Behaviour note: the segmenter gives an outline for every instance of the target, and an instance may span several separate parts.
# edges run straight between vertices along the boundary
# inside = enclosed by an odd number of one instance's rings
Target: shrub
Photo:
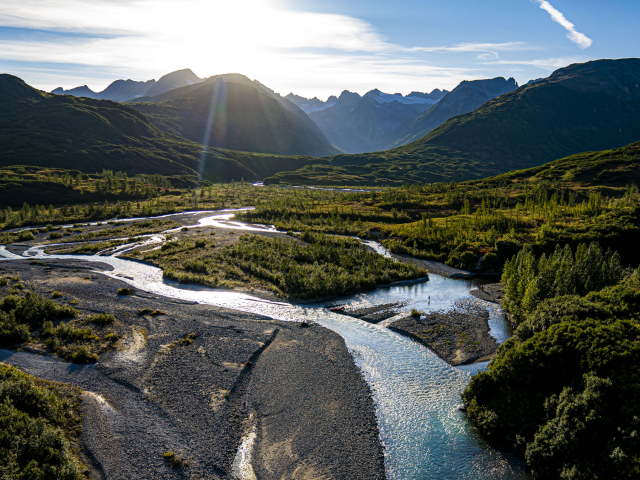
[[[5,479],[34,479],[81,480],[85,478],[78,469],[79,462],[74,458],[68,436],[72,438],[77,436],[81,426],[81,418],[73,404],[78,393],[73,389],[64,391],[55,385],[34,378],[10,366],[0,365],[0,438],[4,438],[0,460],[0,471]]]
[[[72,307],[66,306],[61,306],[52,300],[47,299],[33,292],[28,292],[24,298],[13,296],[5,297],[0,304],[0,309],[11,314],[18,323],[26,324],[32,330],[38,328],[46,321],[53,321],[77,316],[79,312]]]
[[[18,237],[20,241],[24,241],[35,240],[35,237],[32,230],[26,230],[26,231],[20,232],[18,236]]]
[[[89,348],[83,345],[84,346],[77,347],[69,357],[73,363],[82,364],[90,363],[94,363],[98,361],[98,355],[91,352]]]
[[[90,323],[98,325],[110,325],[115,323],[116,321],[115,317],[111,314],[107,313],[99,313],[101,314],[92,315],[88,317],[84,320],[84,323]]]
[[[118,290],[118,295],[131,295],[135,292],[134,291],[132,288],[128,287],[123,287],[119,289]]]
[[[63,295],[62,293],[58,291],[54,291],[52,294],[52,298],[59,298],[63,297]]]
[[[163,454],[164,461],[167,461],[169,468],[188,468],[188,462],[184,459],[182,455],[172,451],[170,451]]]
[[[105,336],[105,340],[106,340],[110,342],[115,342],[120,339],[119,335],[113,332],[111,332]]]
[[[413,307],[410,313],[411,317],[418,318],[419,318],[425,313],[414,308]]]
[[[202,239],[198,239],[197,241],[196,239],[195,246],[197,248],[204,248],[207,244],[206,240]]]
[[[51,239],[59,239],[63,237],[63,234],[59,232],[55,231],[51,231],[53,232],[50,232],[49,237]]]

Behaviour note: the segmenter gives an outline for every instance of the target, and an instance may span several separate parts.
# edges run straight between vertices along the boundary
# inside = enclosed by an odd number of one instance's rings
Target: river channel
[[[7,261],[38,257],[73,259],[109,264],[114,270],[97,272],[125,282],[140,290],[172,298],[229,308],[240,311],[264,315],[287,321],[313,321],[337,333],[342,337],[369,385],[373,394],[382,443],[385,449],[385,465],[389,480],[464,479],[474,480],[527,478],[522,462],[494,448],[484,441],[460,410],[460,395],[474,373],[486,367],[483,363],[454,369],[425,347],[389,330],[382,325],[375,325],[350,317],[329,312],[325,302],[301,305],[267,301],[241,293],[197,287],[188,287],[163,279],[162,271],[155,267],[113,256],[77,255],[47,255],[39,248],[32,248],[22,255],[13,254],[0,246],[0,255]],[[340,298],[338,303],[364,306],[406,301],[406,309],[416,308],[424,311],[447,310],[459,301],[477,301],[469,293],[477,281],[468,279],[452,279],[430,274],[429,281],[412,285],[394,286]],[[273,227],[247,225],[231,220],[232,214],[218,214],[200,219],[194,227],[209,226],[249,230],[272,230]],[[484,303],[490,314],[491,334],[501,343],[509,337],[510,331],[501,309],[496,305]],[[377,251],[382,254],[387,253],[378,245]]]

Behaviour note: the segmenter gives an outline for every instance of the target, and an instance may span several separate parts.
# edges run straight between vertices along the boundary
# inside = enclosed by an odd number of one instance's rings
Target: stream
[[[462,479],[474,480],[527,478],[523,463],[512,456],[495,449],[486,443],[459,409],[461,405],[460,395],[474,373],[486,368],[486,362],[454,368],[423,346],[389,330],[382,325],[375,325],[350,317],[329,312],[325,302],[301,305],[263,300],[246,294],[194,286],[185,287],[163,278],[162,271],[158,268],[115,256],[73,255],[46,255],[41,247],[32,247],[21,255],[12,254],[4,247],[0,247],[0,255],[7,261],[41,257],[99,262],[110,265],[114,270],[97,272],[125,282],[137,289],[162,296],[264,315],[284,321],[313,321],[337,333],[342,337],[369,385],[373,394],[381,439],[384,446],[387,478],[391,480]],[[340,298],[338,303],[361,307],[397,302],[407,302],[405,309],[416,308],[425,312],[448,309],[461,300],[480,302],[489,309],[491,334],[501,343],[510,336],[509,326],[500,307],[474,299],[469,292],[477,282],[469,279],[453,279],[431,274],[428,282],[379,288],[371,292],[361,293]],[[202,219],[189,228],[209,226],[257,231],[275,231],[271,226],[248,225],[230,220],[234,213],[219,213]],[[388,254],[380,244],[372,245],[379,254]]]

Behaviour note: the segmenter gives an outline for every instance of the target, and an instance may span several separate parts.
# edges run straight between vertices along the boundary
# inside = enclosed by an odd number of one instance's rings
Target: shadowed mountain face
[[[45,93],[28,86],[19,78],[9,75],[0,75],[0,165],[29,165],[78,170],[89,173],[106,169],[134,174],[161,174],[191,181],[201,176],[212,181],[249,180],[260,180],[281,170],[291,170],[305,165],[324,161],[308,157],[288,157],[253,154],[204,147],[197,143],[161,132],[141,113],[127,106],[112,102]]]
[[[483,104],[503,94],[515,90],[518,86],[514,78],[507,80],[502,77],[486,80],[464,81],[448,94],[431,109],[416,119],[402,126],[393,134],[396,138],[384,148],[387,149],[406,144],[419,139],[451,118],[456,116],[474,111]]]
[[[235,82],[236,76],[219,76],[190,87],[180,89],[152,98],[156,102],[140,103],[144,99],[130,105],[148,116],[152,123],[162,130],[209,146],[244,151],[294,155],[329,156],[338,152],[322,135],[315,131],[297,114],[289,110],[270,93],[252,81]]]
[[[604,150],[621,147],[640,140],[640,59],[623,59],[619,60],[603,60],[571,65],[555,72],[547,78],[522,87],[487,102],[472,112],[454,117],[419,140],[388,151],[356,155],[338,155],[331,160],[332,167],[323,167],[322,172],[312,172],[313,168],[293,174],[280,174],[270,181],[287,181],[288,175],[295,179],[295,183],[306,183],[313,176],[313,183],[331,183],[332,176],[347,178],[360,184],[373,184],[477,179],[517,169],[533,167],[580,152]]]
[[[106,89],[101,92],[94,92],[88,86],[78,87],[68,90],[60,88],[55,89],[50,93],[61,95],[68,95],[121,102],[144,96],[151,96],[160,94],[173,89],[201,82],[202,80],[195,75],[190,69],[185,69],[168,74],[162,77],[158,81],[152,80],[147,81],[117,80],[111,83]]]
[[[331,107],[337,104],[338,100],[337,96],[330,96],[326,102],[321,101],[316,97],[310,99],[303,97],[290,93],[285,98],[290,101],[296,105],[306,113],[308,114],[312,112],[326,109]]]
[[[332,144],[346,152],[354,153],[370,151],[382,148],[389,143],[389,136],[406,121],[414,119],[431,108],[441,99],[445,92],[436,89],[430,94],[415,92],[405,97],[399,94],[386,94],[375,89],[362,96],[356,93],[345,91],[336,100],[334,96],[324,103],[305,99],[295,98],[296,102],[308,109],[310,118],[315,122]]]

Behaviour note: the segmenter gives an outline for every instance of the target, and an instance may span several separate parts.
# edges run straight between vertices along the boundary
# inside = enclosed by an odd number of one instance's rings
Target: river
[[[123,281],[140,290],[172,298],[229,308],[240,311],[265,315],[285,321],[311,320],[341,335],[370,387],[374,398],[381,439],[384,446],[387,476],[390,480],[463,479],[475,480],[528,478],[521,461],[488,445],[459,410],[461,404],[460,395],[474,373],[486,367],[483,363],[454,369],[428,349],[380,325],[375,325],[353,318],[328,312],[325,302],[302,305],[268,301],[237,292],[216,290],[202,287],[186,287],[163,279],[162,271],[155,267],[113,256],[63,255],[45,255],[41,248],[31,248],[22,256],[13,254],[0,246],[0,255],[7,261],[38,257],[73,259],[102,262],[114,268],[110,272],[97,272]],[[406,309],[416,308],[426,311],[449,309],[456,301],[473,299],[469,292],[476,282],[468,279],[451,279],[431,274],[428,282],[410,285],[388,287],[341,298],[340,303],[364,306],[403,301],[407,303]],[[209,225],[218,227],[251,230],[274,230],[269,226],[248,225],[232,221],[229,214],[220,213],[201,219],[193,228]],[[485,304],[489,310],[491,334],[501,343],[511,334],[500,306]],[[383,255],[387,252],[378,244],[376,250]]]

